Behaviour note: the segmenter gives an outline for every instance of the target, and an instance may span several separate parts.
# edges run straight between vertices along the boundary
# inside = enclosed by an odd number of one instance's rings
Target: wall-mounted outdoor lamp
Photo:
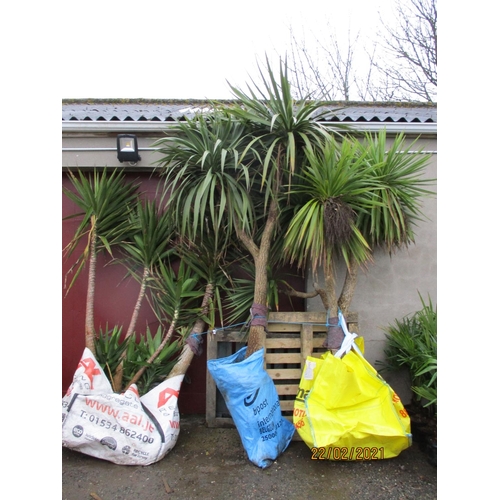
[[[138,143],[136,135],[126,134],[121,134],[117,136],[117,155],[118,159],[121,163],[126,162],[135,163],[141,160],[141,158],[138,153]]]

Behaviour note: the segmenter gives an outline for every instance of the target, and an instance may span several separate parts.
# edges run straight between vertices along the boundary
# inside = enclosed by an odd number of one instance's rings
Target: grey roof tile
[[[95,101],[77,100],[63,100],[62,107],[62,121],[157,121],[166,122],[191,118],[198,113],[211,111],[210,103],[206,101],[162,101],[132,100],[125,102],[118,102],[102,100]],[[340,103],[326,103],[318,112],[316,116],[323,112],[327,112],[321,120],[340,122],[394,122],[417,123],[437,123],[437,105],[422,103],[371,103],[367,102],[357,103],[344,102]]]

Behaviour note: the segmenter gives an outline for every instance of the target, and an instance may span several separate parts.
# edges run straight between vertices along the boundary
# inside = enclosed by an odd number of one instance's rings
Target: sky
[[[232,97],[228,83],[243,88],[256,73],[256,61],[263,61],[266,53],[271,57],[284,56],[290,37],[290,26],[296,34],[326,33],[326,21],[333,25],[340,37],[350,27],[352,33],[362,29],[365,34],[373,33],[378,25],[378,11],[388,11],[394,0],[306,0],[275,0],[244,2],[214,0],[209,2],[199,0],[182,2],[166,0],[160,1],[144,0],[140,2],[91,0],[87,2],[65,2],[64,9],[67,28],[73,35],[65,38],[59,49],[62,53],[62,98],[106,98],[223,99]]]

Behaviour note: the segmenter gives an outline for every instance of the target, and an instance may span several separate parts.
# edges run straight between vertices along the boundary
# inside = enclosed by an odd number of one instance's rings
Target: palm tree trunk
[[[126,334],[125,339],[129,337],[134,333],[137,323],[138,317],[146,290],[147,282],[148,277],[149,279],[150,272],[149,268],[145,266],[143,273],[140,290],[134,309],[130,323]]]
[[[334,266],[333,261],[329,263],[327,262],[324,268],[325,290],[325,296],[326,300],[323,299],[324,307],[328,310],[334,309],[332,312],[335,314],[337,310],[337,302],[336,287]]]
[[[94,304],[95,290],[96,268],[97,257],[96,252],[96,234],[92,227],[91,233],[88,280],[86,304],[85,329],[85,346],[90,349],[94,356],[96,355],[95,343],[94,320]],[[92,226],[95,224],[95,217],[92,215]]]
[[[338,300],[336,293],[335,270],[333,261],[327,262],[324,268],[325,272],[325,289],[322,296],[320,293],[323,303],[328,314],[327,323],[328,321],[327,335],[323,346],[329,349],[333,352],[338,350],[342,344],[345,336],[343,331],[339,323],[338,312],[340,305],[340,297]]]
[[[272,239],[278,217],[278,201],[274,198],[270,204],[268,216],[261,240],[260,248],[258,248],[248,235],[242,231],[237,231],[238,236],[254,258],[255,270],[254,303],[252,307],[258,312],[258,318],[253,317],[250,327],[248,345],[246,353],[246,358],[266,345],[265,344],[267,321],[267,298],[268,280],[267,269]]]
[[[129,326],[124,338],[125,341],[128,338],[134,333],[143,299],[145,295],[147,282],[150,272],[149,268],[145,267],[143,273],[140,290],[138,296],[133,312]],[[113,390],[116,392],[120,392],[122,388],[123,374],[123,365],[126,355],[125,350],[121,355],[121,359],[113,376]]]
[[[349,268],[346,272],[344,283],[340,297],[338,305],[344,316],[347,317],[349,310],[354,294],[356,287],[359,269],[359,265],[354,262],[354,259],[351,260]]]
[[[189,344],[185,344],[179,358],[167,377],[168,379],[178,375],[185,375],[190,365],[195,353]],[[205,289],[204,297],[202,303],[202,314],[205,315],[208,313],[208,307],[212,299],[214,287],[212,283],[208,283]],[[206,325],[204,319],[198,318],[191,332],[191,335],[198,335],[202,333]]]
[[[255,272],[254,299],[254,303],[252,307],[252,318],[249,333],[248,345],[246,353],[246,358],[260,349],[265,345],[267,321],[267,259],[261,257],[256,261]]]

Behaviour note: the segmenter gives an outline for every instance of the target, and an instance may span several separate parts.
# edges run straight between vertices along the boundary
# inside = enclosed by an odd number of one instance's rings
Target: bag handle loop
[[[338,312],[339,323],[343,331],[345,336],[343,341],[340,347],[334,356],[340,358],[352,349],[354,349],[359,355],[363,356],[361,351],[354,341],[356,337],[358,337],[357,333],[352,333],[348,331],[347,324],[343,315],[340,308]]]

